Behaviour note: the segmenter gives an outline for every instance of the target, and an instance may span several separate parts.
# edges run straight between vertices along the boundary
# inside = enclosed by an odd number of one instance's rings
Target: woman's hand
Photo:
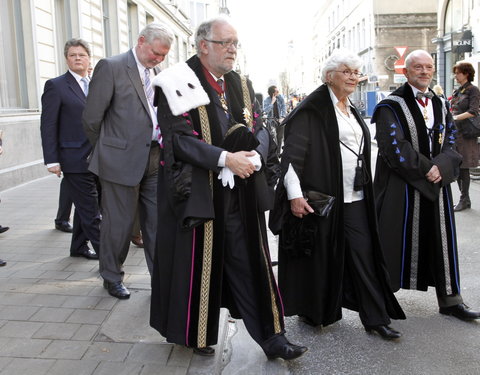
[[[303,197],[299,197],[301,198],[297,198],[290,200],[290,203],[292,214],[297,217],[302,218],[304,216],[314,212],[312,208]]]

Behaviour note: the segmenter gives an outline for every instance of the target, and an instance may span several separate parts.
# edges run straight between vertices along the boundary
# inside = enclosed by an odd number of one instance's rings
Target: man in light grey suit
[[[174,36],[163,24],[151,23],[140,32],[137,45],[126,53],[100,60],[97,64],[89,88],[89,93],[83,116],[84,131],[94,147],[90,159],[89,170],[99,176],[102,188],[102,222],[100,230],[100,273],[104,280],[104,286],[112,296],[122,299],[129,299],[130,293],[123,283],[123,264],[127,256],[136,210],[138,205],[148,270],[152,272],[153,258],[157,223],[156,202],[156,190],[159,159],[159,144],[161,138],[156,117],[156,109],[153,105],[153,90],[150,83],[155,73],[154,68],[164,60],[170,49]]]

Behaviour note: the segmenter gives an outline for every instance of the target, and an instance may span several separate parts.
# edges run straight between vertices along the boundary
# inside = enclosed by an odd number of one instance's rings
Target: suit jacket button
[[[146,144],[147,147],[150,147],[150,144]]]

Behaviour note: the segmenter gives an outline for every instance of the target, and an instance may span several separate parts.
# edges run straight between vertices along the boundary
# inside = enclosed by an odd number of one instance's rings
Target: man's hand
[[[255,152],[251,151],[250,152],[244,151],[241,151],[233,153],[228,152],[226,156],[225,165],[236,175],[243,179],[248,177],[255,172],[255,167],[252,163],[248,158],[255,155]]]
[[[50,173],[54,173],[55,174],[59,177],[61,177],[61,173],[62,174],[60,165],[56,165],[58,166],[55,166],[48,168],[48,170]]]
[[[271,104],[273,105],[276,101],[277,100],[277,96],[275,95],[273,95],[272,98]]]
[[[304,216],[314,212],[312,208],[303,197],[299,197],[301,198],[297,198],[290,200],[290,205],[292,213],[295,216],[301,218]]]
[[[436,165],[433,165],[429,172],[426,175],[426,177],[429,182],[438,183],[442,180],[442,177],[438,168]]]

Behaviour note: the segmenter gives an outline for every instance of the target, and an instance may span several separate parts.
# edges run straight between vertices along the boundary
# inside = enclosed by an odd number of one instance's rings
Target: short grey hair
[[[358,70],[362,68],[363,62],[360,57],[356,54],[347,50],[335,50],[332,54],[326,61],[323,67],[321,79],[325,84],[327,81],[327,75],[331,72],[337,70],[341,65],[345,65],[349,68],[353,70]]]
[[[201,40],[208,39],[212,39],[212,29],[213,25],[218,24],[227,24],[233,26],[231,20],[225,16],[219,16],[206,21],[205,21],[199,25],[195,34],[195,45],[198,54],[200,51],[200,44]]]
[[[171,47],[175,37],[172,31],[168,27],[163,24],[157,22],[153,22],[148,24],[145,28],[141,30],[138,37],[144,37],[147,43],[151,43],[155,40],[160,40],[161,43],[169,47]]]
[[[79,46],[84,48],[90,58],[91,56],[91,51],[88,42],[82,39],[78,38],[73,38],[68,40],[65,44],[64,51],[64,55],[66,59],[68,56],[68,52],[69,48],[73,47],[77,47]]]
[[[426,55],[433,59],[431,55],[431,54],[424,50],[418,49],[420,50],[415,50],[408,54],[405,60],[405,66],[407,69],[410,65],[413,59],[422,55]]]

